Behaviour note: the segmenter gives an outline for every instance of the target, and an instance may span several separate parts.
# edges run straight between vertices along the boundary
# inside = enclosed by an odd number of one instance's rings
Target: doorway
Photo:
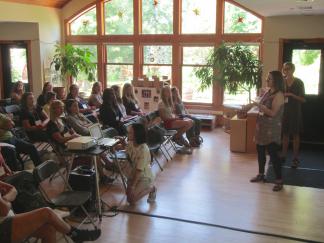
[[[304,82],[305,90],[305,95],[306,101],[303,105],[303,132],[301,135],[302,142],[307,143],[317,143],[324,144],[324,126],[323,128],[324,120],[324,40],[318,39],[314,39],[310,40],[283,40],[282,51],[282,63],[287,62],[292,62],[295,64],[296,68],[294,75],[299,78]]]
[[[0,43],[0,62],[1,68],[0,66],[1,94],[1,98],[10,98],[12,88],[14,84],[18,81],[22,81],[24,85],[26,91],[30,91],[30,71],[28,46],[27,43],[21,42],[13,42],[11,43]]]

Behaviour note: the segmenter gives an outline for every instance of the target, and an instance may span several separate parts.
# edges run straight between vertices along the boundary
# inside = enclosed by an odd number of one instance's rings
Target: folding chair
[[[83,205],[91,198],[91,192],[83,191],[73,191],[71,187],[66,179],[61,172],[59,165],[52,160],[48,160],[43,163],[35,168],[33,172],[35,178],[39,184],[39,188],[42,193],[44,197],[52,208],[69,208],[72,214],[76,209],[81,208],[83,212],[84,212],[86,216],[84,220],[79,224],[82,225],[85,220],[89,219],[93,226],[97,228],[94,222],[94,220],[89,214]],[[56,174],[58,174],[62,179],[67,190],[62,192],[54,198],[50,199],[44,188],[41,186],[41,182],[42,182]]]
[[[161,171],[163,171],[163,169],[159,161],[155,155],[159,150],[168,162],[169,160],[169,159],[164,152],[162,148],[162,144],[164,143],[164,135],[160,129],[156,126],[152,126],[154,127],[149,128],[147,132],[147,144],[150,150],[152,158],[152,161],[155,161],[158,165]],[[172,158],[168,152],[167,150],[166,150],[170,158],[171,160]]]

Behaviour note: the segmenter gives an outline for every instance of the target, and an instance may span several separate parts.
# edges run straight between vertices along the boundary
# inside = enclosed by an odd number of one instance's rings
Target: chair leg
[[[156,161],[156,162],[158,165],[161,171],[163,171],[163,169],[158,159],[153,155],[153,160]]]

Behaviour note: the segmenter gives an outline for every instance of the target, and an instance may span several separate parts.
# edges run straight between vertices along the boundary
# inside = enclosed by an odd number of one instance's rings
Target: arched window
[[[92,7],[84,13],[72,21],[70,23],[70,31],[71,35],[96,35],[97,33],[97,27],[96,12],[96,8]]]
[[[166,76],[171,79],[172,85],[176,85],[182,93],[184,101],[197,107],[207,107],[216,109],[223,104],[222,90],[216,85],[203,92],[199,90],[200,81],[195,75],[195,68],[206,64],[208,53],[222,42],[239,42],[254,46],[261,54],[262,42],[262,17],[238,6],[233,1],[221,0],[106,0],[101,0],[81,11],[76,15],[67,20],[67,29],[65,39],[69,44],[91,46],[96,53],[97,74],[104,87],[140,79],[146,76],[151,80],[153,75],[162,79]],[[236,100],[232,99],[225,91],[225,101],[240,102],[245,99],[245,94],[238,95]],[[88,93],[87,88],[92,85],[87,80],[82,80],[83,92]],[[224,12],[218,11],[217,7],[222,7]],[[78,77],[77,82],[81,82]],[[221,19],[225,21],[216,21]]]

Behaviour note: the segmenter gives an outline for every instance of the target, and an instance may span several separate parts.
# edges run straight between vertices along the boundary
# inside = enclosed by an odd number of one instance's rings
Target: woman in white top
[[[131,204],[133,204],[146,195],[149,194],[147,201],[150,202],[154,202],[156,197],[156,188],[153,184],[154,180],[150,165],[151,161],[151,155],[148,147],[146,143],[146,131],[144,125],[139,123],[135,123],[128,127],[128,144],[126,150],[131,162],[133,168],[129,179],[127,185],[127,201]]]

